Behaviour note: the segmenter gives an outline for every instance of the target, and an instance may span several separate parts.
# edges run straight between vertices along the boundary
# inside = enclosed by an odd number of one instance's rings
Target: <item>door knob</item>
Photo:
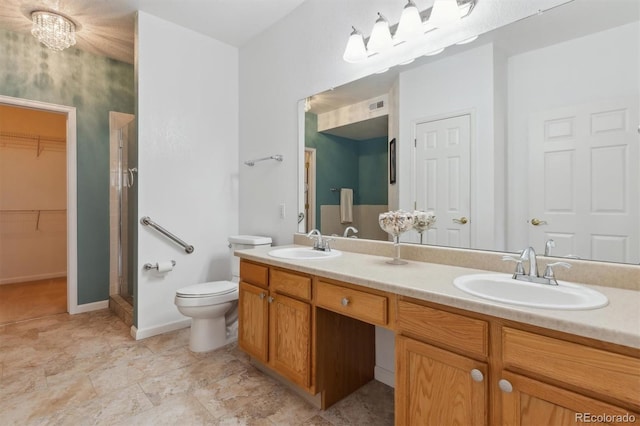
[[[467,224],[469,220],[464,216],[460,218],[459,219],[455,218],[453,220],[454,223],[463,224],[461,225]]]
[[[546,221],[538,219],[539,218],[532,218],[530,221],[531,224],[535,226],[544,225],[548,224],[547,223]]]

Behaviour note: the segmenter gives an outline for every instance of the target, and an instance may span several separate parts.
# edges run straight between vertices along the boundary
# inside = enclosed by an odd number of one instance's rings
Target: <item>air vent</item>
[[[384,102],[385,101],[382,100],[369,104],[369,109],[370,111],[382,108],[384,107]]]

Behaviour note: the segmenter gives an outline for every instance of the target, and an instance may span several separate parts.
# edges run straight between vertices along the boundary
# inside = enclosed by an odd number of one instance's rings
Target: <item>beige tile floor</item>
[[[62,314],[0,326],[0,425],[298,425],[393,425],[393,389],[374,381],[325,411],[315,409],[285,387],[254,368],[243,353],[233,344],[209,353],[195,354],[188,350],[188,328],[135,342],[130,336],[128,326],[107,310],[71,316]]]

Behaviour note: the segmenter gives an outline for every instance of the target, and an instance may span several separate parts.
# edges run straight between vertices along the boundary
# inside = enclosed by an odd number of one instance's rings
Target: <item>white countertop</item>
[[[275,247],[259,247],[252,249],[235,251],[236,255],[245,259],[363,286],[506,319],[640,349],[640,292],[631,290],[600,286],[584,285],[608,296],[609,304],[604,308],[589,310],[559,310],[530,308],[489,301],[468,294],[454,287],[453,280],[458,276],[492,271],[488,271],[409,260],[407,265],[391,265],[385,262],[390,258],[343,251],[340,257],[316,260],[293,260],[277,258],[267,255]],[[297,247],[292,245],[279,247]]]

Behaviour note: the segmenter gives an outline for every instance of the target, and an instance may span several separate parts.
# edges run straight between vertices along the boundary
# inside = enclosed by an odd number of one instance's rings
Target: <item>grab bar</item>
[[[283,161],[283,155],[277,154],[272,156],[251,160],[245,161],[244,164],[248,166],[254,166],[256,162],[259,162],[272,159],[281,162]]]
[[[142,225],[151,227],[169,238],[183,247],[188,254],[193,253],[194,247],[185,242],[153,221],[147,216],[142,217],[140,221]]]

